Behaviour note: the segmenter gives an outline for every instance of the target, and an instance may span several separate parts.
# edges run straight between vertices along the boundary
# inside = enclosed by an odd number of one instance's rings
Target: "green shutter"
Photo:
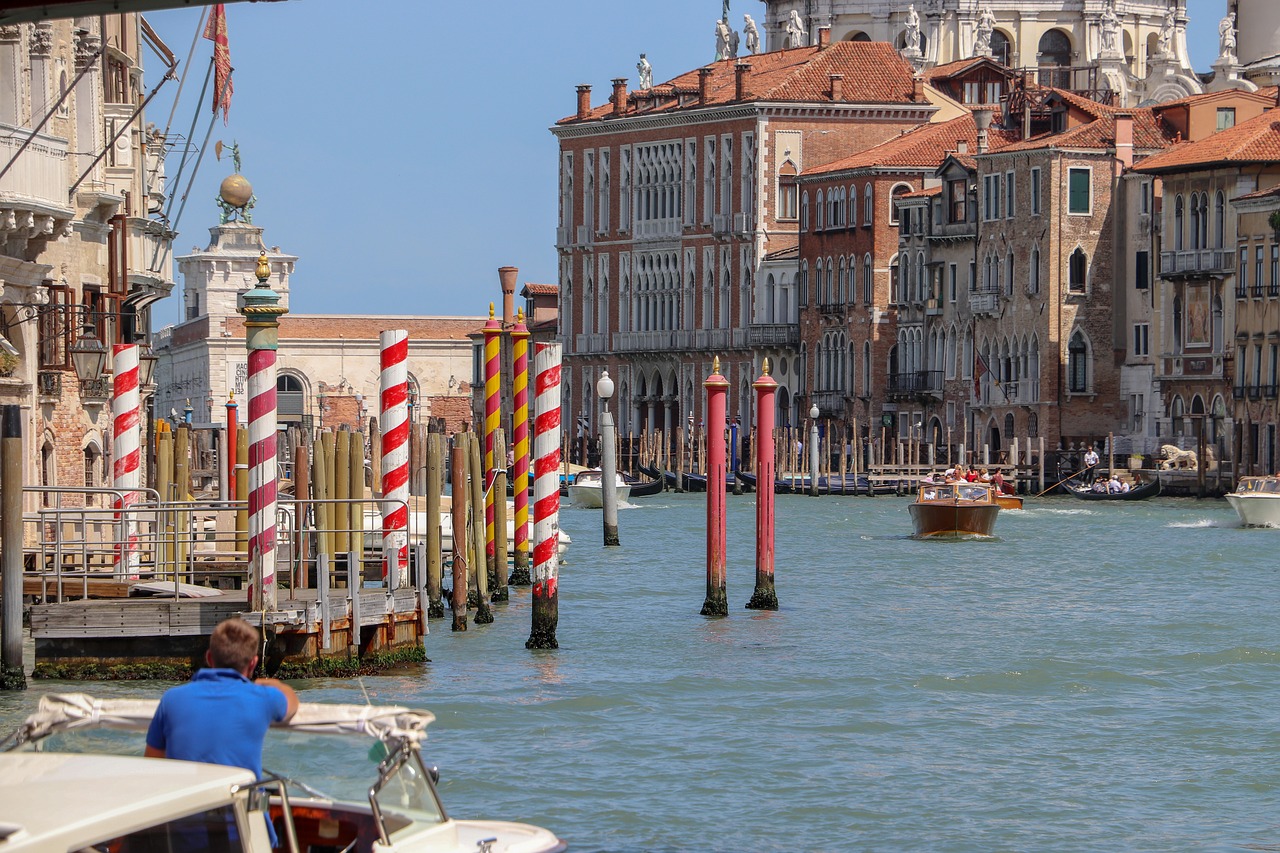
[[[1072,169],[1069,173],[1069,213],[1088,213],[1090,209],[1090,175],[1087,169]]]

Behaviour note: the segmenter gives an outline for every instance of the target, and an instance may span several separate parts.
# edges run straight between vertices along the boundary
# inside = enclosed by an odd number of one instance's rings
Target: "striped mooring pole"
[[[530,336],[522,309],[517,312],[517,321],[511,332],[513,355],[513,432],[514,481],[513,486],[514,510],[514,567],[509,580],[510,584],[526,586],[531,583],[529,568],[529,463],[528,348]]]
[[[558,528],[561,422],[561,343],[539,343],[535,344],[534,457],[534,524],[532,626],[526,649],[558,649],[556,634],[558,620]]]
[[[506,566],[496,566],[495,500],[505,501],[505,495],[495,495],[493,487],[498,466],[505,466],[505,459],[494,459],[494,445],[496,433],[501,428],[501,323],[496,319],[494,303],[489,304],[489,319],[483,329],[484,343],[485,418],[483,440],[485,543],[485,564],[482,568],[488,573],[492,601],[508,601]]]
[[[379,427],[382,439],[381,484],[383,498],[382,511],[382,538],[383,546],[382,575],[391,590],[404,584],[408,565],[407,533],[409,488],[409,449],[410,427],[407,402],[407,364],[408,334],[406,330],[388,330],[380,332],[380,404]]]
[[[272,611],[277,609],[276,564],[277,458],[277,400],[276,396],[279,317],[288,311],[279,304],[281,297],[268,286],[272,268],[264,251],[259,257],[255,273],[259,284],[244,295],[241,311],[245,318],[246,344],[248,350],[249,442],[249,487],[248,504],[249,610]]]
[[[113,487],[118,493],[114,501],[118,526],[117,541],[114,551],[114,577],[118,580],[138,578],[138,545],[135,524],[128,511],[137,501],[141,470],[139,372],[139,347],[134,344],[117,344],[113,346],[114,366],[112,409],[112,425]]]
[[[756,410],[757,438],[755,443],[757,484],[756,515],[756,575],[753,595],[746,605],[746,609],[778,610],[778,604],[774,582],[775,560],[775,505],[774,484],[776,480],[774,434],[776,418],[776,398],[778,383],[769,374],[769,361],[765,357],[761,376],[753,384],[757,400]]]
[[[727,467],[724,428],[729,383],[720,372],[720,361],[715,357],[712,373],[704,382],[707,395],[707,457],[706,516],[707,562],[706,595],[701,614],[708,616],[724,616],[728,614],[726,592],[726,561],[727,537],[725,513],[726,507],[726,483]]]

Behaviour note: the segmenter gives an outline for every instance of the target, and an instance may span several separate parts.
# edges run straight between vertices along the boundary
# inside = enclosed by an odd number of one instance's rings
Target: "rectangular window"
[[[1004,213],[1006,218],[1014,218],[1016,209],[1016,185],[1014,172],[1010,172],[1006,174],[1005,185],[1005,209]]]
[[[1144,394],[1134,394],[1130,396],[1130,411],[1133,425],[1132,428],[1135,433],[1141,434],[1143,430],[1144,412]]]
[[[1264,282],[1264,277],[1263,273],[1264,267],[1264,246],[1258,245],[1255,250],[1255,260],[1254,285],[1257,295],[1261,296]]]
[[[1068,192],[1069,196],[1068,213],[1073,214],[1088,214],[1091,210],[1091,173],[1089,169],[1081,168],[1070,168],[1068,172]]]
[[[999,218],[999,207],[1000,197],[999,176],[993,175],[988,175],[983,177],[983,216],[985,221],[991,221]]]
[[[949,301],[954,304],[957,300],[958,269],[956,264],[949,264]]]
[[[1037,167],[1030,170],[1031,193],[1031,211],[1032,215],[1040,215],[1041,211],[1041,169]]]
[[[1237,273],[1237,295],[1240,299],[1248,295],[1248,247],[1241,247],[1239,251],[1239,261]]]
[[[1148,251],[1138,251],[1135,257],[1135,288],[1142,290],[1148,289],[1150,282],[1150,259]]]
[[[1140,184],[1140,205],[1141,213],[1146,214],[1150,213],[1151,209],[1151,181],[1142,181]]]
[[[1134,324],[1134,350],[1133,354],[1136,356],[1145,356],[1149,355],[1149,324],[1146,323]]]
[[[967,201],[967,191],[965,179],[949,181],[950,208],[949,223],[960,223],[966,221]]]
[[[610,149],[601,149],[600,158],[600,173],[598,185],[599,204],[598,221],[599,219],[598,232],[607,232],[610,227],[611,187],[611,158]]]
[[[1217,110],[1217,130],[1220,131],[1234,127],[1236,122],[1236,110],[1232,107],[1219,107]]]
[[[1001,100],[1002,89],[1002,85],[1000,81],[987,82],[985,104],[999,104]]]
[[[966,81],[963,86],[963,101],[967,104],[976,104],[980,102],[980,94],[981,90],[980,85],[977,81]]]
[[[1280,295],[1280,244],[1273,244],[1271,248],[1269,290],[1269,296],[1275,296]]]
[[[976,289],[977,280],[976,271],[976,261],[969,261],[968,288],[969,292],[974,292]]]

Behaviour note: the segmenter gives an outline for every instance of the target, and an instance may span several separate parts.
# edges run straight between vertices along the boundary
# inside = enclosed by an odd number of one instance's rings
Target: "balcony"
[[[66,140],[41,133],[37,135],[0,182],[0,208],[11,208],[31,214],[38,218],[42,215],[61,220],[69,220],[75,213],[69,208],[67,195],[69,184],[67,174],[68,144]],[[9,162],[31,133],[28,129],[0,123],[0,162]]]
[[[666,219],[640,220],[635,223],[633,237],[638,240],[673,239],[682,236],[682,224],[678,218],[668,218]]]
[[[730,232],[730,225],[732,217],[728,214],[715,214],[713,217],[712,230],[714,235],[721,236],[728,236]]]
[[[1203,249],[1186,251],[1161,251],[1160,256],[1160,275],[1167,277],[1178,277],[1230,272],[1233,268],[1234,253],[1224,249]]]
[[[800,341],[799,328],[796,324],[751,324],[747,330],[747,340],[749,345],[755,347],[769,346],[784,347],[798,347]]]
[[[135,217],[129,217],[128,271],[130,283],[143,282],[162,289],[166,295],[173,287],[172,238],[176,235],[157,222]]]
[[[925,306],[925,312],[926,316],[940,316],[943,312],[943,306],[941,300],[934,298],[926,301]]]
[[[733,228],[734,232],[740,235],[745,235],[749,230],[749,226],[748,215],[744,212],[733,214]]]
[[[992,315],[998,313],[999,305],[998,294],[994,291],[990,292],[971,292],[969,295],[969,305],[973,314],[983,314]]]
[[[647,331],[613,333],[613,350],[620,353],[659,352],[675,350],[687,350],[692,348],[692,333],[688,331],[653,330]]]
[[[809,396],[810,404],[817,406],[822,416],[841,416],[845,413],[846,393],[840,390],[816,391]]]
[[[580,334],[575,337],[575,346],[574,350],[576,354],[597,354],[607,352],[607,340],[608,336],[605,334]]]
[[[888,392],[890,396],[909,396],[932,395],[941,396],[943,387],[943,371],[909,371],[889,374],[889,381]]]

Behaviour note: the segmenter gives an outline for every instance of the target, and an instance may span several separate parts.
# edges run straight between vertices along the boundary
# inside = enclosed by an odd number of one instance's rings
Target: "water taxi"
[[[325,795],[300,782],[270,773],[261,780],[242,768],[163,759],[88,753],[33,752],[48,735],[82,729],[147,730],[157,700],[97,699],[81,693],[43,696],[38,709],[5,743],[9,751],[0,754],[0,851],[206,850],[256,853],[352,850],[409,853],[559,853],[566,845],[549,830],[527,824],[487,820],[458,820],[448,816],[437,794],[437,769],[424,764],[419,749],[433,714],[396,706],[327,705],[303,703],[291,722],[276,727],[312,734],[344,735],[375,739],[380,758],[367,802],[346,802]]]
[[[993,486],[983,483],[920,483],[916,499],[908,508],[913,524],[914,536],[918,538],[957,538],[969,536],[990,536],[1000,509]]]
[[[581,508],[594,508],[598,509],[603,507],[603,471],[597,468],[580,471],[568,487],[569,498],[572,505]],[[614,488],[616,496],[615,506],[627,502],[631,492],[631,486],[616,472]]]
[[[1247,527],[1280,527],[1280,476],[1242,477],[1236,490],[1225,496],[1240,518],[1243,525]]]

